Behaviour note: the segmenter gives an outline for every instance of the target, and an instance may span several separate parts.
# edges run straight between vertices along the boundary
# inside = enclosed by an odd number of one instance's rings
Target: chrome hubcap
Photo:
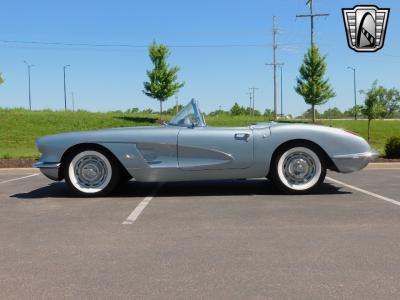
[[[284,171],[284,175],[287,180],[290,184],[297,185],[305,184],[306,183],[313,179],[316,173],[316,164],[313,158],[309,154],[302,152],[294,152],[289,155],[285,160],[283,164]]]
[[[74,171],[79,184],[84,187],[91,188],[97,188],[103,185],[107,177],[108,172],[107,167],[104,161],[100,158],[92,155],[88,155],[83,157],[79,159],[74,168]]]

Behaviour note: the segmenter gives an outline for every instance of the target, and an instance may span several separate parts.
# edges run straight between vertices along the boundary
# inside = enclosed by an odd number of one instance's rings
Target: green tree
[[[365,95],[365,100],[364,105],[362,109],[362,113],[368,118],[368,142],[370,142],[371,130],[371,121],[381,116],[385,111],[385,107],[382,101],[386,90],[382,87],[377,85],[377,81],[374,81],[370,90],[360,92]]]
[[[332,119],[341,118],[343,117],[343,113],[341,112],[339,108],[335,107],[324,111],[321,116],[324,119]]]
[[[183,105],[179,104],[178,105],[177,107],[176,105],[172,107],[165,111],[166,114],[168,115],[172,115],[172,116],[176,114],[177,112],[178,110],[178,112],[183,109]]]
[[[130,114],[128,113],[134,114],[135,113],[139,113],[139,108],[135,107],[134,108],[128,109],[124,112],[126,113]]]
[[[253,113],[254,113],[254,116],[261,116],[262,115],[260,111],[256,109],[255,109]],[[245,108],[244,113],[244,115],[248,115],[249,114],[245,112],[247,111]]]
[[[392,117],[394,113],[400,110],[400,94],[399,90],[398,90],[394,88],[390,89],[384,89],[384,92],[380,101],[381,101],[383,106],[384,106],[385,110],[382,115],[383,118],[388,118]]]
[[[356,105],[352,107],[348,110],[347,110],[343,113],[345,117],[354,117],[356,114],[357,116],[359,115],[363,112],[362,111],[363,106],[361,105]]]
[[[245,109],[239,105],[239,104],[235,102],[230,111],[231,115],[236,116],[243,115],[245,111]]]
[[[228,115],[229,115],[230,112],[225,111],[221,109],[219,109],[214,111],[213,111],[208,114],[210,116]]]
[[[274,118],[274,112],[270,109],[265,109],[264,113],[263,115],[269,120],[273,120]]]
[[[155,113],[151,110],[153,109],[147,108],[149,109],[144,109],[142,112],[142,113],[147,114],[151,114]]]
[[[317,109],[312,110],[312,108],[309,109],[302,114],[301,117],[303,119],[312,119],[313,115],[317,118],[320,118],[321,116],[321,115],[318,111]]]
[[[179,67],[172,67],[168,65],[167,60],[170,54],[169,48],[165,45],[153,42],[149,47],[149,56],[154,66],[153,70],[148,70],[147,73],[149,80],[148,82],[144,82],[144,88],[143,93],[152,98],[157,99],[160,103],[160,120],[162,120],[162,103],[172,96],[176,94],[184,85],[184,83],[177,82],[177,74],[179,70]]]
[[[326,56],[321,56],[317,47],[312,46],[304,57],[304,61],[299,70],[300,75],[297,79],[297,86],[295,87],[295,91],[302,96],[307,104],[311,105],[312,115],[312,121],[315,122],[315,106],[324,104],[331,98],[336,96],[327,79],[323,79],[327,69]]]

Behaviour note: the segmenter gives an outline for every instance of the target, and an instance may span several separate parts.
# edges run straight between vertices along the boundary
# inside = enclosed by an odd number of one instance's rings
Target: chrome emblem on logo
[[[376,6],[370,5],[359,5],[352,8],[342,9],[343,17],[347,34],[347,39],[349,47],[355,51],[360,52],[374,52],[380,50],[384,45],[385,35],[390,9],[388,8],[381,9]]]

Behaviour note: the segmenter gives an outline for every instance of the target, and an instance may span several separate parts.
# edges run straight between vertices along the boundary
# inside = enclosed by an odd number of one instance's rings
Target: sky
[[[197,98],[203,111],[208,112],[221,108],[228,109],[236,102],[245,107],[249,102],[249,87],[257,87],[255,94],[255,107],[262,111],[273,106],[273,75],[272,68],[264,64],[272,62],[272,17],[276,15],[278,30],[278,62],[283,62],[283,113],[299,115],[308,108],[304,101],[294,90],[299,67],[310,42],[310,23],[308,18],[296,18],[296,14],[305,14],[309,12],[304,0],[263,1],[259,0],[236,1],[230,0],[209,0],[195,1],[185,0],[153,1],[119,0],[110,1],[92,0],[41,0],[29,1],[14,0],[4,2],[0,11],[0,71],[6,81],[0,87],[0,107],[28,107],[28,76],[24,60],[35,65],[32,69],[32,109],[50,109],[59,110],[64,108],[63,65],[70,65],[66,72],[68,105],[71,109],[72,91],[74,95],[76,108],[94,111],[125,110],[132,107],[158,109],[158,102],[142,94],[143,83],[146,79],[146,70],[151,68],[147,46],[154,41],[172,46],[169,64],[180,66],[179,79],[186,83],[177,97],[180,103],[188,102],[192,98]],[[400,60],[400,2],[392,0],[363,2],[336,0],[315,0],[314,10],[318,13],[330,13],[329,17],[317,18],[315,26],[315,41],[322,54],[327,55],[327,75],[337,95],[319,109],[326,110],[329,106],[347,109],[353,105],[353,74],[346,66],[356,67],[357,73],[357,90],[369,88],[374,80],[387,87],[400,88],[399,76]],[[373,4],[391,9],[384,49],[375,53],[357,53],[348,49],[341,10],[358,4]],[[9,41],[28,41],[53,43],[111,45],[107,47],[28,44],[18,43]],[[163,107],[172,107],[175,103],[175,98],[170,98]],[[358,101],[363,101],[362,96],[358,94]]]

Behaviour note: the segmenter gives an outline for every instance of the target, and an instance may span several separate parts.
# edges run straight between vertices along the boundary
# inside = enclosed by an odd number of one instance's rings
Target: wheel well
[[[289,145],[297,146],[298,145],[309,145],[318,149],[321,155],[323,155],[324,160],[326,163],[327,170],[328,169],[335,171],[339,171],[338,170],[336,166],[333,162],[332,160],[326,152],[321,146],[316,143],[309,140],[301,139],[296,139],[294,140],[290,140],[285,142],[280,145],[275,149],[271,158],[271,162],[274,161],[274,160],[282,148],[283,148]]]
[[[83,151],[84,150],[98,150],[103,152],[116,161],[119,165],[120,169],[124,174],[126,176],[130,176],[128,172],[117,157],[108,149],[105,147],[101,145],[93,143],[81,143],[83,144],[78,144],[71,147],[66,150],[63,154],[61,160],[61,164],[59,170],[59,176],[60,180],[64,179],[64,172],[65,162],[68,156],[72,153],[79,150]]]

